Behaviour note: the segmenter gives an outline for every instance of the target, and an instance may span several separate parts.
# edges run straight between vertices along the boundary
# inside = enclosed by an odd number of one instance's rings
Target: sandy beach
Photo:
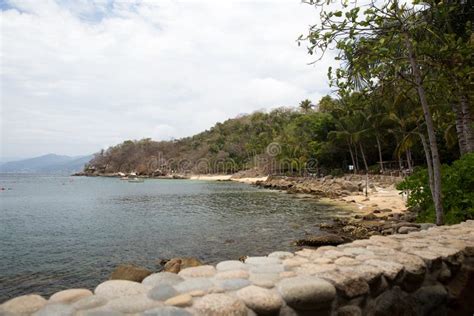
[[[380,186],[376,185],[371,189],[369,189],[369,193],[367,197],[362,192],[354,192],[353,194],[345,196],[340,196],[336,198],[322,197],[318,198],[322,201],[352,210],[356,213],[364,215],[370,213],[376,209],[391,209],[393,213],[403,213],[406,209],[406,196],[402,195],[402,192],[396,189],[394,185],[388,185]],[[190,177],[191,180],[212,181],[234,181],[249,184],[254,184],[258,181],[266,181],[269,176],[255,177],[235,177],[235,175],[194,175]]]
[[[244,183],[249,184],[254,184],[258,181],[264,181],[268,178],[267,176],[257,177],[248,177],[238,178],[233,176],[235,175],[194,175],[190,177],[191,180],[212,181],[232,181]]]
[[[406,210],[406,196],[401,194],[403,192],[397,190],[393,185],[385,188],[380,187],[376,187],[376,191],[374,192],[369,191],[367,198],[365,195],[352,195],[340,198],[344,200],[349,203],[354,204],[355,200],[355,204],[359,210],[365,213],[371,212],[374,208],[383,209],[391,209],[395,213],[400,213]]]

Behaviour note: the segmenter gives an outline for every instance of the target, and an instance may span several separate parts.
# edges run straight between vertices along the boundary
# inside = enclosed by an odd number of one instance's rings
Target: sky
[[[284,106],[297,106],[300,101],[307,98],[315,103],[330,91],[327,78],[327,68],[333,63],[331,53],[318,63],[309,65],[315,59],[307,53],[305,46],[298,47],[296,39],[317,21],[317,11],[312,7],[297,0],[250,1],[187,1],[25,0],[0,0],[0,72],[1,130],[0,155],[2,159],[31,157],[49,153],[72,155],[90,154],[129,139],[151,138],[157,140],[167,140],[189,136],[210,128],[216,123],[241,114]]]

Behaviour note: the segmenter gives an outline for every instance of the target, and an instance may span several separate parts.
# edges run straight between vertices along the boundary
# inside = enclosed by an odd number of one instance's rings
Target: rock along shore
[[[93,292],[86,289],[69,289],[54,294],[48,300],[35,294],[17,297],[0,305],[0,315],[208,315],[426,315],[469,315],[474,309],[474,221],[470,220],[454,226],[433,227],[423,231],[387,236],[377,236],[337,246],[327,246],[314,249],[306,248],[295,253],[285,252],[273,252],[267,256],[246,258],[245,262],[237,261],[222,261],[215,266],[205,265],[183,269],[177,274],[166,272],[150,274],[141,283],[122,280],[109,280],[98,285]]]

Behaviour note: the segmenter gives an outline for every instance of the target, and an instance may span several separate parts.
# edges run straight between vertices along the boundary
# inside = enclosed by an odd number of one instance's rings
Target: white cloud
[[[33,1],[9,1],[0,16],[2,41],[1,46],[1,156],[29,156],[52,152],[77,155],[98,151],[105,144],[111,145],[127,139],[150,137],[157,139],[177,138],[194,134],[230,117],[263,108],[297,105],[300,100],[310,98],[315,101],[328,92],[326,76],[329,57],[315,66],[308,65],[312,60],[303,47],[297,47],[296,40],[318,16],[312,7],[293,1],[191,1],[187,2],[165,1]]]

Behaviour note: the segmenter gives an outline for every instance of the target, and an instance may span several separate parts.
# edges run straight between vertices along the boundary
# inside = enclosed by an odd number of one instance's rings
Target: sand
[[[325,198],[319,199],[326,203],[343,207],[343,208],[351,210],[358,214],[365,215],[376,209],[391,209],[393,213],[402,213],[406,211],[406,195],[403,194],[393,186],[384,188],[376,187],[377,192],[369,192],[368,198],[364,195],[352,195],[335,199]]]
[[[264,181],[268,178],[267,176],[259,177],[249,177],[237,178],[233,178],[233,175],[194,175],[190,177],[191,180],[212,181],[232,181],[244,183],[249,184],[253,184],[257,182],[258,181]]]
[[[380,187],[376,186],[374,190],[369,189],[369,193],[368,197],[360,194],[347,196],[334,199],[328,198],[321,198],[320,200],[332,205],[342,206],[346,209],[350,209],[357,213],[363,214],[367,214],[376,209],[391,209],[393,213],[403,213],[406,209],[406,196],[404,195],[392,185],[388,187]],[[189,178],[193,180],[212,181],[234,181],[249,184],[253,184],[259,181],[264,181],[269,177],[253,177],[235,178],[231,175],[194,175]]]
[[[232,175],[194,175],[189,178],[192,180],[211,181],[226,181],[231,180]]]

